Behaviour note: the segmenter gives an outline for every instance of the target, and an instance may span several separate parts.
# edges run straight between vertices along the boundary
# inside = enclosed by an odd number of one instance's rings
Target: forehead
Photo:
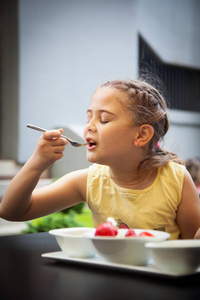
[[[91,109],[101,109],[102,107],[107,108],[115,106],[120,108],[121,109],[123,107],[119,91],[113,88],[107,87],[101,87],[97,89],[93,95],[90,106]]]

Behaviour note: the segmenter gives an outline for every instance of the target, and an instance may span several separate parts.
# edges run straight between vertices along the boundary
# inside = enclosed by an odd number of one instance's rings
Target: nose
[[[85,128],[85,130],[91,132],[95,132],[96,131],[96,127],[92,118],[86,125]]]

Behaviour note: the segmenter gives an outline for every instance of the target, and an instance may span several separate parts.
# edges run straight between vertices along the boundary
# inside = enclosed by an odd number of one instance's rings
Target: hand
[[[55,161],[61,159],[63,156],[63,152],[68,142],[67,140],[61,137],[61,135],[63,131],[63,129],[58,129],[60,130],[53,130],[45,132],[39,139],[34,153],[32,157],[33,160],[34,158],[34,166],[42,172],[52,165]]]

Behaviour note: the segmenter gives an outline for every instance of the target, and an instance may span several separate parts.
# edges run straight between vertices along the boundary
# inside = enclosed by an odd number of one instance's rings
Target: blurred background
[[[191,158],[199,158],[200,154],[200,16],[200,1],[196,0],[55,0],[0,0],[0,158],[0,179],[9,180],[20,168],[33,152],[40,133],[25,128],[28,122],[48,129],[64,127],[64,134],[81,142],[83,128],[86,121],[86,111],[90,103],[92,95],[98,86],[106,81],[121,78],[137,78],[143,70],[155,75],[161,79],[168,104],[171,127],[164,144],[165,148],[177,153],[184,159]],[[88,166],[83,148],[75,149],[69,145],[62,160],[55,163],[53,167],[44,174],[43,178],[57,178],[70,171]],[[7,183],[1,184],[2,194]]]

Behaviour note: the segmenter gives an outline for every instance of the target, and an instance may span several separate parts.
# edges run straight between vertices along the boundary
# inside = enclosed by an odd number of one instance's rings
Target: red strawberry
[[[128,229],[125,235],[125,237],[136,237],[137,236],[134,230],[135,229]]]
[[[95,236],[115,236],[117,235],[118,231],[117,227],[113,226],[110,222],[106,222],[106,223],[101,224],[97,226],[95,234]]]
[[[145,232],[142,232],[138,235],[141,237],[154,237],[154,235],[148,232],[144,231]]]

